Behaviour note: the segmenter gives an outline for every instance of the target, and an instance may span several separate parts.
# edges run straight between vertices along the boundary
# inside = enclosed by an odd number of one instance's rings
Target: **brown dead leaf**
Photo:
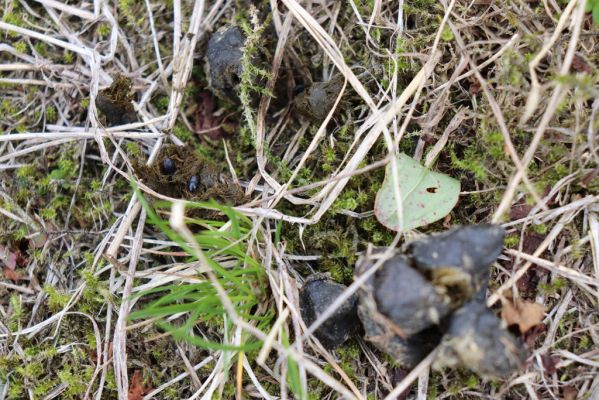
[[[599,176],[599,167],[596,167],[596,168],[587,174],[583,177],[579,185],[586,189],[593,180]]]
[[[577,55],[575,55],[572,61],[572,69],[577,72],[581,72],[590,74],[592,73],[592,69],[591,68],[583,58]]]
[[[14,282],[16,282],[22,279],[23,277],[21,273],[15,270],[5,266],[3,269],[3,273],[5,278]]]
[[[130,379],[130,383],[128,393],[128,400],[142,400],[144,396],[152,390],[152,387],[149,385],[144,386],[143,381],[142,375],[140,370],[135,370],[133,374]]]
[[[17,254],[11,251],[6,247],[2,245],[0,245],[0,262],[1,262],[8,268],[12,270],[16,269],[17,259]]]
[[[508,301],[504,301],[501,313],[501,318],[509,325],[507,326],[517,325],[521,334],[525,334],[528,330],[541,323],[544,317],[545,308],[542,304],[518,299],[513,304]]]
[[[562,388],[562,392],[563,400],[574,400],[577,398],[578,392],[576,388],[572,386],[568,385]]]
[[[540,323],[532,328],[523,335],[523,340],[526,345],[531,349],[534,345],[536,341],[541,335],[547,331],[547,327],[544,323]]]
[[[481,83],[477,80],[473,80],[470,84],[469,88],[468,90],[471,95],[477,95],[482,91],[482,87]]]
[[[553,375],[557,370],[557,363],[559,362],[559,358],[551,355],[549,353],[545,353],[541,355],[541,359],[543,367],[545,371],[546,375]]]
[[[216,103],[213,95],[209,91],[205,91],[198,94],[197,107],[195,113],[195,133],[201,136],[205,136],[213,140],[217,140],[228,137],[232,128],[231,124],[224,122],[224,117],[215,115],[216,109]]]

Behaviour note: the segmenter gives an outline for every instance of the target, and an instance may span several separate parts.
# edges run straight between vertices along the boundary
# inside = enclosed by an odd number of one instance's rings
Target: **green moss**
[[[74,398],[80,398],[85,392],[87,388],[87,383],[84,376],[77,373],[72,370],[70,365],[66,364],[62,370],[57,373],[58,379],[67,387],[63,393],[64,397],[69,399]]]
[[[542,293],[546,295],[552,295],[558,293],[560,293],[562,289],[567,288],[568,284],[567,280],[562,278],[554,278],[551,282],[547,283],[540,283],[538,286]]]
[[[474,147],[468,147],[464,152],[464,154],[460,159],[457,155],[452,149],[450,152],[452,165],[456,168],[472,173],[477,180],[482,181],[486,181],[488,177],[487,174],[487,169],[482,161],[480,156]]]
[[[536,233],[543,235],[544,235],[548,232],[548,228],[547,225],[543,224],[531,224],[530,226],[532,230]]]
[[[48,296],[48,306],[51,311],[56,312],[62,310],[67,304],[72,296],[58,292],[57,289],[50,285],[44,285],[44,290]]]
[[[21,400],[25,398],[25,388],[23,384],[22,383],[13,381],[13,383],[12,381],[8,390],[8,399],[13,400]]]
[[[66,64],[73,64],[75,60],[75,55],[71,52],[67,50],[64,50],[63,53],[63,59]]]
[[[82,297],[78,305],[80,310],[84,312],[92,312],[103,306],[106,301],[114,301],[114,300],[105,284],[98,279],[90,269],[86,268],[81,271],[80,275],[87,284],[83,290]]]
[[[136,3],[132,0],[118,0],[118,8],[121,14],[125,16],[128,26],[132,27],[137,25],[136,17],[132,8]]]
[[[135,157],[140,157],[142,156],[142,152],[141,148],[138,143],[131,141],[132,142],[127,142],[125,145],[125,149],[128,155]]]
[[[24,14],[20,13],[12,12],[7,12],[3,15],[2,20],[5,22],[13,25],[22,27],[24,23],[25,19],[24,18]],[[4,31],[9,37],[14,38],[18,38],[19,34],[13,31]]]
[[[160,112],[163,113],[167,111],[170,101],[169,96],[159,96],[158,98],[154,100],[154,103]]]
[[[44,367],[41,362],[29,362],[23,366],[17,367],[15,372],[20,375],[24,378],[30,380],[34,380],[40,377],[45,371]]]
[[[45,379],[47,380],[43,380],[37,384],[33,390],[34,394],[35,394],[36,398],[42,398],[50,392],[59,383],[57,379]]]
[[[454,40],[454,35],[450,27],[446,25],[443,29],[441,34],[441,38],[443,41],[450,42]]]
[[[480,380],[479,379],[476,375],[472,374],[467,378],[467,379],[465,382],[466,386],[470,389],[474,389],[478,388],[480,384]]]
[[[10,100],[8,99],[4,99],[0,107],[0,112],[5,115],[13,115],[17,113],[18,111],[17,105]]]
[[[28,49],[28,44],[23,41],[19,41],[14,44],[14,47],[18,54],[26,54]]]
[[[11,308],[12,308],[9,319],[9,328],[14,331],[19,329],[20,324],[24,321],[25,315],[25,311],[22,306],[20,299],[20,297],[16,295],[12,295],[9,300]]]
[[[520,240],[519,236],[517,235],[509,235],[511,236],[507,236],[504,240],[504,243],[505,247],[509,248],[513,248],[515,247],[519,244]]]
[[[36,53],[43,57],[47,57],[48,55],[48,47],[46,43],[41,41],[36,43],[35,43],[33,47]]]
[[[251,23],[243,13],[240,13],[237,18],[241,29],[243,30],[246,37],[241,60],[242,70],[239,87],[239,100],[241,101],[243,114],[248,130],[247,135],[249,134],[248,140],[254,143],[256,134],[255,115],[252,98],[258,95],[263,95],[274,96],[266,90],[262,83],[269,78],[269,72],[256,64],[256,60],[263,58],[267,53],[263,47],[265,42],[262,39],[265,29],[270,24],[271,14],[266,20],[261,23],[251,15]],[[250,7],[250,13],[257,15],[258,11],[254,8]]]
[[[57,112],[54,106],[51,105],[46,108],[46,117],[48,122],[55,122],[57,117]]]
[[[194,136],[192,132],[183,124],[181,123],[177,123],[173,129],[173,134],[183,141],[190,141],[192,140]]]

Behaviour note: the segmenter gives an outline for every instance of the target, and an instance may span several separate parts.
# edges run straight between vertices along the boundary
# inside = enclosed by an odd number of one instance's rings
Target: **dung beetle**
[[[167,157],[162,160],[161,165],[161,170],[163,174],[168,175],[173,175],[176,171],[176,167],[175,163],[172,159]]]
[[[193,193],[193,192],[197,191],[197,190],[199,186],[199,179],[197,175],[193,175],[189,178],[187,186],[188,191]]]

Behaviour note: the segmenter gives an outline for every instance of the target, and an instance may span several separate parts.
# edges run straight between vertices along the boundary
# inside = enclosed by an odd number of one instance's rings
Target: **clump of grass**
[[[248,237],[252,230],[252,221],[228,207],[221,206],[215,203],[197,203],[192,206],[192,210],[219,210],[227,217],[227,221],[222,221],[199,218],[190,218],[189,223],[190,229],[203,228],[193,236],[205,255],[208,265],[203,266],[215,275],[216,279],[231,301],[238,316],[263,328],[268,327],[273,316],[272,312],[267,310],[259,315],[254,312],[255,308],[266,300],[265,272],[260,263],[250,256],[247,246]],[[222,334],[231,328],[231,321],[226,318],[227,312],[213,283],[200,275],[197,283],[176,284],[160,286],[140,294],[141,297],[150,296],[156,298],[142,309],[131,314],[131,319],[160,318],[159,326],[177,339],[187,341],[195,345],[213,350],[236,350],[249,351],[260,346],[260,342],[249,338],[247,343],[236,346],[221,342],[202,339],[193,333],[198,320]],[[196,255],[188,243],[163,220],[156,213],[170,204],[158,202],[152,206],[141,197],[149,217],[150,223],[159,229],[189,255],[187,262],[198,262]],[[176,325],[166,323],[166,318],[181,313],[187,316]],[[218,260],[226,260],[225,265]],[[228,225],[229,229],[222,229]]]

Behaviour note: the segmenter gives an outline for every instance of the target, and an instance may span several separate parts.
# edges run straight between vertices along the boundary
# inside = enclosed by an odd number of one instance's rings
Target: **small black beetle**
[[[193,193],[193,192],[197,191],[199,184],[199,179],[197,175],[193,175],[189,178],[187,186],[188,191]]]
[[[161,171],[166,175],[173,175],[176,171],[176,166],[174,161],[170,158],[164,158],[161,164]]]

